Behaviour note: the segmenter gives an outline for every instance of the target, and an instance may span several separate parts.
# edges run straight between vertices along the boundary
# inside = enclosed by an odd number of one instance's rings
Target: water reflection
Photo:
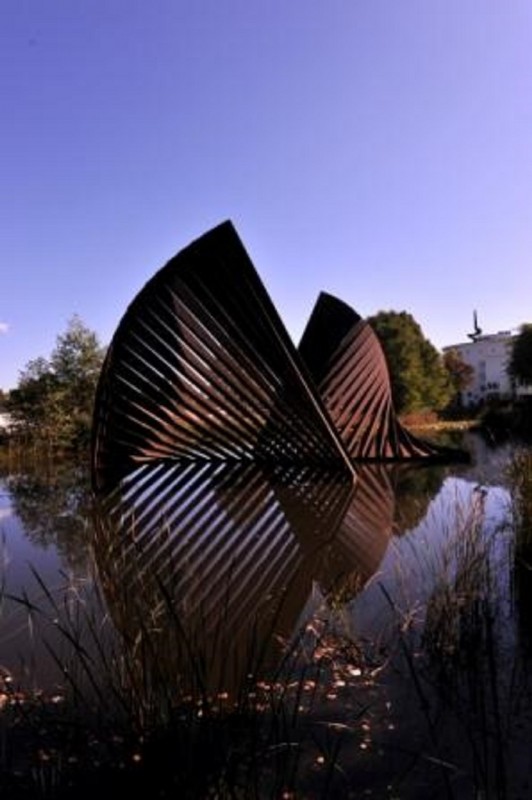
[[[395,467],[393,471],[394,487],[396,498],[395,532],[399,535],[418,526],[425,516],[430,502],[440,491],[444,480],[451,471],[451,467],[441,466],[401,464]]]
[[[174,674],[190,661],[182,651],[185,641],[203,670],[202,681],[236,685],[252,660],[255,665],[274,666],[280,657],[282,640],[290,639],[315,598],[337,606],[355,597],[378,570],[392,534],[398,534],[421,518],[446,473],[441,467],[416,469],[387,465],[360,466],[357,484],[336,474],[315,468],[264,470],[251,465],[223,465],[165,462],[143,467],[123,481],[118,492],[108,499],[94,539],[100,576],[115,621],[135,659],[139,654],[139,641],[156,649],[175,652],[165,668]],[[91,497],[86,469],[76,463],[48,461],[0,473],[0,526],[8,562],[1,576],[5,590],[20,597],[25,595],[50,616],[49,602],[31,572],[33,566],[58,602],[66,592],[78,598],[80,587],[91,585],[92,541]],[[4,603],[1,623],[0,662],[18,672],[16,665],[32,657],[34,679],[48,681],[51,671],[40,662],[51,660],[36,643],[41,633],[32,627],[30,642],[27,613],[21,605]]]
[[[509,472],[509,467],[515,454],[521,446],[518,441],[507,439],[501,442],[494,441],[488,433],[474,432],[468,432],[463,437],[464,445],[471,454],[471,462],[467,465],[456,465],[451,474],[462,477],[467,480],[485,486],[502,486],[509,488],[511,482]]]
[[[86,572],[89,542],[88,530],[91,513],[91,499],[88,469],[83,465],[66,462],[47,462],[36,467],[5,476],[4,481],[11,500],[11,509],[22,525],[25,535],[36,548],[55,549],[64,568],[78,574]]]
[[[88,583],[90,540],[90,511],[91,499],[88,471],[82,464],[45,460],[10,463],[3,462],[0,467],[0,533],[2,538],[0,644],[0,665],[28,685],[49,686],[57,680],[58,670],[48,650],[48,645],[59,653],[64,642],[52,620],[60,617],[54,604],[67,613],[65,602],[79,600],[82,589]]]
[[[396,467],[370,464],[360,468],[358,482],[316,467],[266,470],[252,464],[178,463],[167,461],[144,465],[124,480],[100,508],[95,550],[102,584],[113,617],[139,666],[167,684],[169,674],[211,690],[236,690],[246,675],[274,667],[280,658],[283,643],[291,637],[313,592],[317,591],[330,602],[346,602],[354,597],[378,569],[396,525],[396,485],[400,483]],[[425,507],[430,499],[422,482]],[[435,480],[430,485],[435,492],[439,483]]]

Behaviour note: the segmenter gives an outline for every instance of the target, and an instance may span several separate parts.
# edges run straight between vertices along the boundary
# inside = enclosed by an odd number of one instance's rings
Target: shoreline
[[[412,424],[402,423],[410,431],[455,431],[478,430],[481,426],[478,420],[446,420]]]

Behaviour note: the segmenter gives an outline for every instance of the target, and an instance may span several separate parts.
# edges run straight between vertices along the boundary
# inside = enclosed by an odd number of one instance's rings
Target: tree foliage
[[[464,361],[458,350],[454,349],[450,349],[445,351],[443,358],[443,364],[448,374],[454,395],[456,404],[460,406],[461,393],[467,389],[472,383],[474,375],[474,369],[471,365]]]
[[[8,409],[14,421],[17,432],[24,440],[53,447],[83,447],[89,440],[95,389],[104,354],[95,333],[89,330],[78,317],[74,316],[69,322],[65,332],[57,337],[55,347],[49,359],[41,357],[29,362],[21,373],[17,387],[9,393]]]
[[[514,340],[510,357],[508,368],[509,373],[513,379],[524,385],[532,385],[532,324],[528,323],[521,326],[520,333]]]
[[[439,352],[424,335],[419,325],[409,312],[381,311],[367,320],[379,338],[388,364],[395,407],[398,413],[408,413],[426,410],[438,410],[445,407],[453,394],[453,388]]]

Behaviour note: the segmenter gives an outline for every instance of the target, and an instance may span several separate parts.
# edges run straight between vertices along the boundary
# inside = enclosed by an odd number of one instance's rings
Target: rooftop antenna
[[[473,333],[468,334],[468,336],[472,341],[476,341],[482,333],[482,329],[478,326],[477,312],[478,311],[474,310],[473,315],[473,321],[474,329]]]

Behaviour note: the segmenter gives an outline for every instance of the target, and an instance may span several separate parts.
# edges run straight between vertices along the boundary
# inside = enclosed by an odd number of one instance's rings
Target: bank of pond
[[[237,798],[527,798],[531,793],[532,684],[530,679],[532,570],[532,449],[517,440],[498,445],[474,432],[448,434],[471,453],[471,463],[444,466],[358,465],[356,483],[317,467],[267,470],[253,465],[163,464],[142,466],[103,509],[93,507],[85,465],[5,451],[0,461],[0,533],[2,537],[2,596],[0,629],[0,788],[7,797],[91,797],[104,786],[107,793],[134,790],[150,797]]]

